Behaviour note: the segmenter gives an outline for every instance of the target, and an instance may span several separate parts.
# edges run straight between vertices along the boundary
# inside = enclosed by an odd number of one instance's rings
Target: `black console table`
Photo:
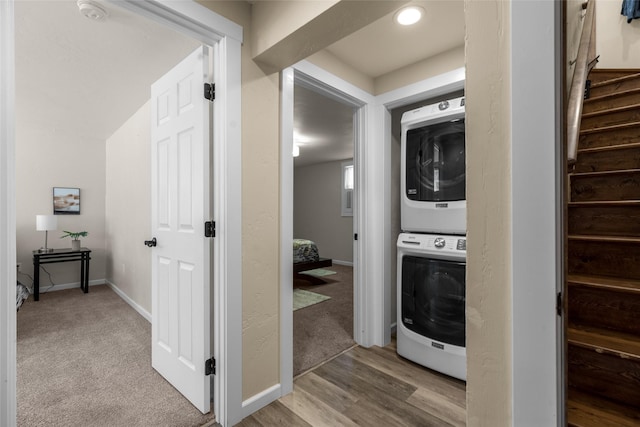
[[[91,250],[84,247],[79,250],[63,249],[55,249],[49,252],[45,252],[33,251],[34,277],[34,301],[39,301],[39,285],[40,265],[44,264],[65,262],[76,261],[80,261],[81,265],[81,273],[80,282],[81,288],[84,293],[88,293],[89,285],[89,263]]]

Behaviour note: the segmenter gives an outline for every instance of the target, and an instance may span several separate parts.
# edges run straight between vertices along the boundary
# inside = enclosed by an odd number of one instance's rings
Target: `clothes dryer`
[[[466,231],[466,196],[465,101],[464,96],[415,109],[404,113],[401,122],[401,229],[405,232],[429,232],[464,235]]]

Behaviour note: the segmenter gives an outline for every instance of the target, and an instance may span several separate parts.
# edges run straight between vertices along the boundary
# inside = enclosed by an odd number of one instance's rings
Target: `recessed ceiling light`
[[[424,13],[424,8],[417,6],[408,6],[398,11],[395,15],[395,20],[398,24],[406,26],[415,24],[421,19]]]

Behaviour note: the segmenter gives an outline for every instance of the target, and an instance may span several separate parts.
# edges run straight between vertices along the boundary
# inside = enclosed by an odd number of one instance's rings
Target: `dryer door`
[[[402,295],[401,318],[405,327],[412,331],[421,335],[443,343],[464,347],[465,343],[465,263],[432,259],[422,257],[405,255],[402,259]]]
[[[412,129],[407,131],[405,157],[406,167],[406,197],[413,201],[441,202],[465,200],[465,123],[463,118]]]

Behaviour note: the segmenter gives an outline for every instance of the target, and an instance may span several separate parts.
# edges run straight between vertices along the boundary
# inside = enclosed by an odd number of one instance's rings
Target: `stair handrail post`
[[[589,0],[586,5],[586,9],[584,23],[582,29],[572,84],[571,85],[567,111],[567,153],[569,167],[575,164],[577,157],[578,146],[585,87],[588,74],[597,62],[597,58],[590,59],[590,50],[593,50],[592,44],[595,44],[595,28],[594,24],[595,6],[595,0]]]

